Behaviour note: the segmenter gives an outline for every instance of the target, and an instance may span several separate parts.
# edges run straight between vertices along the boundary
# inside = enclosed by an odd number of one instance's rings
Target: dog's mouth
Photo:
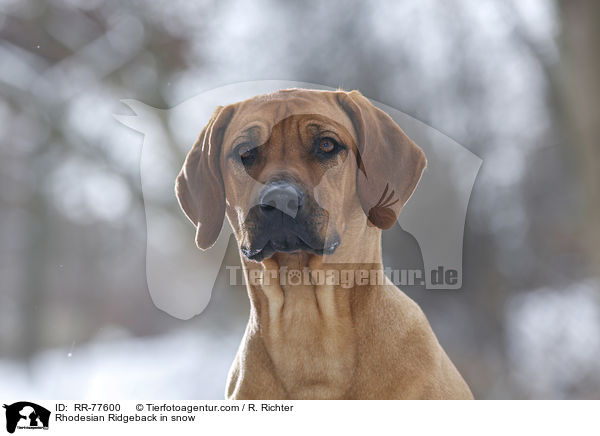
[[[243,237],[240,246],[241,253],[248,259],[256,262],[260,262],[272,256],[276,253],[292,253],[301,252],[310,253],[321,256],[334,253],[340,244],[340,237],[334,229],[329,228],[328,214],[323,210],[305,199],[306,203],[294,218],[285,213],[275,213],[271,210],[264,211],[264,206],[252,208],[242,226]],[[330,237],[325,237],[326,229],[329,229]]]
[[[340,243],[338,236],[327,245],[323,244],[311,244],[307,242],[299,236],[294,234],[288,234],[281,237],[269,239],[260,247],[241,247],[242,252],[247,259],[258,262],[271,257],[277,252],[293,253],[302,251],[315,254],[321,256],[326,254],[328,255],[334,253]]]

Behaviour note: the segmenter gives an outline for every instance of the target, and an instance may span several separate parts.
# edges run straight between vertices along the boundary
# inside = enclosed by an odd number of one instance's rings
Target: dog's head
[[[305,251],[321,255],[333,253],[339,245],[351,221],[387,229],[393,225],[402,207],[412,194],[426,165],[425,155],[388,115],[374,106],[358,92],[324,91],[293,89],[253,98],[239,103],[217,108],[189,153],[176,182],[176,195],[183,210],[196,227],[196,242],[199,248],[206,249],[213,245],[219,235],[226,212],[244,256],[252,260],[260,261],[277,252]]]

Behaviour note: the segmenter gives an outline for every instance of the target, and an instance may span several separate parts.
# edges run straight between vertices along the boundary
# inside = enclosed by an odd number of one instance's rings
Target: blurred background
[[[239,263],[234,241],[230,241],[210,303],[203,313],[189,320],[177,320],[154,306],[146,284],[146,224],[140,178],[142,135],[118,123],[112,115],[132,113],[119,100],[128,97],[165,110],[203,91],[241,81],[283,78],[354,90],[414,117],[444,133],[483,159],[468,209],[464,240],[463,287],[460,291],[405,290],[422,306],[445,349],[479,399],[600,398],[600,135],[600,3],[592,0],[546,1],[314,1],[292,2],[227,0],[128,2],[93,0],[0,0],[0,393],[2,397],[70,399],[222,398],[226,375],[249,316],[246,292],[242,286],[229,286],[225,266]],[[403,242],[415,243],[398,228],[387,233],[385,259],[402,259]],[[172,180],[159,181],[165,185],[164,219],[181,220],[181,212],[171,207]],[[173,165],[180,166],[189,143],[173,147]],[[171,237],[192,242],[193,228],[183,225]]]

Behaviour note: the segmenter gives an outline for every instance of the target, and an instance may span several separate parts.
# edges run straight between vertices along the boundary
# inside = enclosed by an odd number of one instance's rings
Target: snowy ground
[[[600,294],[598,285],[592,281],[584,281],[563,289],[542,288],[511,298],[506,310],[506,323],[508,347],[512,376],[517,385],[530,397],[535,398],[600,398]]]
[[[95,342],[79,347],[75,346],[68,350],[62,349],[44,352],[35,357],[28,368],[13,362],[0,360],[0,397],[7,399],[14,398],[103,400],[108,399],[222,399],[228,370],[240,339],[231,337],[200,336],[197,330],[187,329],[159,337],[149,338],[130,338],[118,340]]]

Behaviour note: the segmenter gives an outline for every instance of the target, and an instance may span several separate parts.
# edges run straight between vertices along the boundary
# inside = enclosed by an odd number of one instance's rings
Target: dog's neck
[[[324,263],[324,257],[305,253],[279,253],[259,264],[244,260],[244,267],[247,273],[249,295],[251,302],[251,315],[247,332],[263,343],[277,377],[291,398],[342,398],[357,365],[357,347],[358,341],[356,323],[358,318],[367,319],[367,315],[359,313],[375,306],[366,302],[375,298],[385,282],[381,257],[381,237],[379,229],[367,228],[364,234],[352,241],[348,241],[350,251],[361,253],[361,262],[345,263]],[[336,256],[331,256],[330,262],[335,262]],[[288,356],[301,356],[293,360]]]
[[[329,293],[336,295],[336,303],[342,304],[342,300],[353,301],[357,293],[372,292],[382,283],[374,283],[373,279],[381,279],[383,272],[381,242],[381,230],[373,227],[362,226],[363,231],[352,240],[344,241],[333,255],[324,257],[306,252],[285,253],[279,252],[259,263],[249,261],[241,254],[242,263],[246,274],[246,279],[251,305],[251,309],[258,323],[268,323],[269,313],[273,308],[284,304],[289,308],[299,305],[297,310],[305,309],[306,299],[319,303],[320,294]]]

